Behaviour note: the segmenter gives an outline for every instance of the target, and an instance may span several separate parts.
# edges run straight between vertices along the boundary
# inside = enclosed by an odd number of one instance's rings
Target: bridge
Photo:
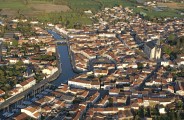
[[[62,39],[60,40],[55,40],[54,42],[58,44],[68,44],[68,40],[64,40]]]

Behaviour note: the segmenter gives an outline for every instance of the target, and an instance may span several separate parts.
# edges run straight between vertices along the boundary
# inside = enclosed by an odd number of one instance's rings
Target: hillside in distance
[[[77,11],[91,10],[94,12],[96,12],[105,8],[106,7],[112,7],[121,5],[125,7],[129,7],[133,9],[135,13],[146,13],[148,16],[151,15],[151,17],[167,17],[165,16],[172,17],[184,17],[182,13],[184,12],[184,2],[183,4],[181,0],[177,1],[173,0],[172,1],[164,2],[160,1],[158,2],[151,0],[0,0],[0,14],[13,16],[18,14],[19,13],[23,14],[24,15],[38,15],[41,13],[60,12],[73,11]]]

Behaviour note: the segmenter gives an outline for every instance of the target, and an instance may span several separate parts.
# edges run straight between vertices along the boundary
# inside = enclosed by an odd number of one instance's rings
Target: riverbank
[[[32,86],[31,87],[27,89],[22,92],[10,97],[4,101],[4,102],[0,104],[0,110],[10,106],[12,104],[13,104],[18,101],[22,99],[26,96],[34,91],[35,91],[40,88],[44,86],[48,86],[48,82],[49,83],[57,79],[60,75],[62,70],[61,67],[59,53],[58,48],[56,48],[56,57],[58,70],[53,74],[47,78],[46,78],[42,80],[38,83],[36,85]]]
[[[71,64],[72,64],[73,71],[78,74],[81,73],[86,72],[81,70],[80,70],[76,68],[74,55],[73,54],[71,50],[70,49],[70,43],[69,42],[67,43],[69,44],[66,44],[68,48],[69,55]],[[68,36],[63,34],[58,31],[59,30],[54,29],[54,33],[55,32],[60,35],[65,37],[63,38],[67,40],[67,41],[69,41],[69,38]]]

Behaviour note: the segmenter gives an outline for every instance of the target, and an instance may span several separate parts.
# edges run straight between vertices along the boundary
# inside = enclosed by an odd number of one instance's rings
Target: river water
[[[51,82],[53,85],[58,86],[62,84],[60,83],[65,83],[70,79],[77,75],[78,74],[74,72],[72,66],[70,59],[69,50],[67,44],[63,44],[65,45],[58,45],[57,47],[60,57],[61,67],[62,71],[59,77],[55,80]],[[60,40],[62,39],[64,40],[60,35],[53,31],[49,30],[48,31],[49,33],[53,35],[53,36],[56,40]],[[5,119],[3,115],[2,117],[3,111],[2,109],[0,112],[0,120],[4,118]],[[13,105],[10,105],[10,109],[11,111],[14,107],[15,109],[15,104],[11,104]]]
[[[60,58],[61,66],[62,71],[60,75],[57,79],[52,82],[52,84],[56,85],[54,86],[58,86],[62,83],[65,83],[70,79],[77,75],[78,74],[74,72],[72,66],[70,59],[68,46],[66,44],[64,45],[59,45],[57,46],[59,54],[60,54]],[[48,32],[52,34],[55,39],[58,40],[62,39],[64,40],[60,35],[53,31],[49,30]]]

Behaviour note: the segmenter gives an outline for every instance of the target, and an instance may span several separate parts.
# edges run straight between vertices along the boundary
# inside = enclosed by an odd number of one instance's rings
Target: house
[[[0,104],[4,102],[6,100],[4,98],[0,97]]]
[[[71,79],[73,80],[69,80],[68,83],[69,86],[79,88],[86,88],[90,89],[91,87],[91,81],[84,80],[76,79]]]
[[[92,81],[91,84],[91,89],[100,89],[100,82],[96,81]]]
[[[50,66],[48,66],[42,70],[43,75],[44,74],[51,75],[55,73],[57,70],[58,72],[58,68],[56,67]]]
[[[172,85],[168,85],[168,91],[171,91],[169,92],[174,93],[174,87]]]
[[[184,82],[177,82],[176,85],[175,89],[176,87],[176,94],[183,96],[184,96]]]
[[[138,110],[139,108],[139,107],[138,103],[134,103],[136,102],[132,103],[131,108],[135,110]]]
[[[55,45],[51,45],[46,49],[48,54],[48,52],[50,52],[55,53],[56,51],[56,46]]]
[[[9,58],[9,63],[12,64],[17,64],[15,63],[19,62],[19,58]]]
[[[161,57],[161,51],[160,42],[159,39],[155,45],[154,41],[150,41],[145,43],[144,46],[144,51],[148,58],[151,59],[160,59]]]
[[[36,119],[40,119],[41,117],[41,113],[40,115],[41,109],[41,108],[37,106],[28,106],[28,107],[21,109],[21,113],[25,113],[26,114],[30,117]]]
[[[132,120],[134,117],[131,111],[130,110],[126,110],[122,111],[122,110],[118,112],[118,120]]]
[[[110,98],[106,95],[105,97],[101,99],[97,105],[101,107],[105,107],[109,102],[108,98]]]
[[[95,69],[94,71],[94,75],[97,77],[102,76],[106,76],[108,74],[108,70]]]
[[[118,96],[117,99],[117,104],[119,105],[126,104],[127,100],[128,97],[124,96],[120,96],[122,97]],[[114,96],[114,98],[115,98],[115,97]]]
[[[168,82],[172,82],[173,80],[173,75],[170,73],[167,77],[166,81]]]
[[[7,93],[11,96],[13,96],[22,92],[23,90],[23,88],[21,87],[18,87],[14,88]]]
[[[75,98],[75,96],[69,95],[62,95],[61,98],[64,102],[65,100],[65,103],[69,103],[71,104]],[[66,105],[67,108],[67,104]]]
[[[34,101],[37,103],[41,105],[42,106],[48,103],[52,103],[50,102],[54,101],[55,97],[53,96],[43,96],[45,97],[38,99],[40,100]]]
[[[65,105],[64,101],[61,101],[56,99],[52,102],[54,102],[53,108],[55,108],[58,109],[56,108],[62,109],[66,106]]]
[[[144,106],[148,106],[153,105],[151,106],[158,104],[165,106],[169,104],[174,102],[175,100],[175,98],[174,97],[168,98],[164,98],[162,97],[158,98],[144,97],[143,100],[143,104]]]
[[[161,61],[161,65],[165,67],[169,66],[170,65],[170,61],[168,60],[164,60],[166,61]]]
[[[87,105],[85,102],[84,104],[80,104],[77,106],[78,107],[73,110],[75,111],[69,111],[72,112],[75,114],[72,118],[69,119],[76,120],[80,120],[82,117],[84,113],[85,111],[86,113],[86,109]]]
[[[119,109],[118,111],[118,108],[114,107],[110,107],[106,108],[90,108],[89,111],[92,111],[94,113],[100,113],[106,115],[110,114],[114,114],[118,113]]]
[[[108,90],[112,88],[112,87],[116,85],[109,82],[107,82],[103,84],[105,85],[101,87],[104,88],[102,89]]]
[[[109,91],[109,95],[114,96],[118,96],[120,92],[120,89],[110,89]]]
[[[0,89],[0,97],[6,94],[5,93],[4,91]]]
[[[162,108],[159,108],[159,113],[162,114],[166,114],[166,111],[164,107],[160,107]]]
[[[36,79],[33,77],[29,78],[28,79],[24,81],[19,84],[16,84],[16,87],[23,88],[21,89],[25,90],[31,87],[36,84]]]
[[[46,114],[51,112],[52,110],[52,108],[48,106],[44,106],[41,110],[42,113],[46,113]]]
[[[100,94],[101,93],[97,92],[93,94],[88,101],[88,103],[93,104],[99,99],[100,95]]]
[[[35,101],[35,104],[36,102],[39,106],[43,106],[47,104],[47,101],[43,98],[41,98]]]
[[[117,81],[116,79],[116,85],[129,85],[130,84],[130,80],[126,79],[120,80],[122,79],[118,79]]]
[[[12,119],[15,120],[25,120],[29,118],[29,116],[28,115],[24,113],[21,113],[19,114]]]
[[[89,91],[85,91],[81,94],[78,94],[77,97],[85,99],[88,95],[89,93]]]
[[[30,64],[30,60],[28,59],[26,59],[22,58],[22,62],[25,64]]]

